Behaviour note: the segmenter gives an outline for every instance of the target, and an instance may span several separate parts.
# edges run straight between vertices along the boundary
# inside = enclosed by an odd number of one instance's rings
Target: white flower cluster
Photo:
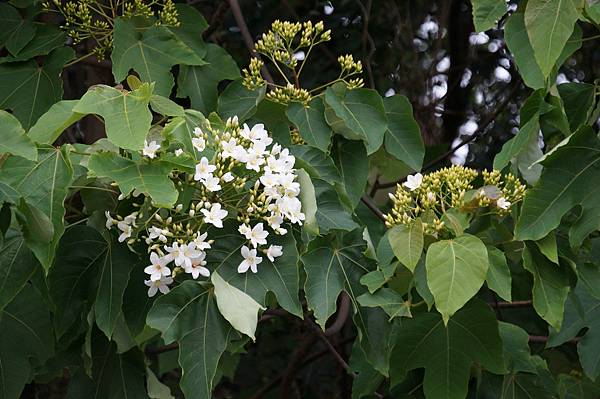
[[[189,205],[179,204],[171,210],[155,209],[145,223],[138,222],[143,218],[135,212],[124,218],[113,219],[108,211],[106,227],[110,228],[116,225],[120,232],[119,241],[131,244],[142,240],[135,238],[138,233],[148,246],[150,265],[143,270],[150,276],[145,283],[149,287],[148,295],[153,296],[159,291],[166,294],[175,276],[183,272],[188,274],[194,279],[211,276],[206,261],[207,253],[214,241],[208,239],[207,227],[223,228],[225,218],[239,221],[238,231],[248,243],[241,247],[242,260],[237,269],[238,273],[258,272],[258,266],[263,260],[262,253],[272,262],[284,253],[281,246],[269,244],[268,239],[270,234],[285,235],[288,231],[282,225],[286,222],[301,224],[305,218],[299,198],[300,188],[294,168],[295,158],[289,151],[273,141],[262,124],[239,127],[237,117],[227,119],[224,130],[213,129],[210,125],[195,128],[192,146],[200,160],[195,166],[195,174],[188,176],[175,175],[179,185],[186,184],[192,187],[195,193]],[[141,154],[150,159],[160,159],[161,145],[152,141],[145,146]],[[172,150],[176,156],[182,155],[185,150],[179,148]]]

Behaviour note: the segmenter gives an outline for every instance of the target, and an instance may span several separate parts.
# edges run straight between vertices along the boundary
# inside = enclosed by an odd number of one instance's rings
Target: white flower
[[[157,239],[162,242],[166,242],[167,240],[165,233],[168,231],[159,228],[155,226],[151,226],[149,229],[149,240],[153,240]]]
[[[245,273],[249,268],[253,273],[257,273],[257,265],[262,262],[262,257],[256,257],[257,251],[258,250],[254,249],[250,250],[247,246],[242,246],[241,253],[244,259],[238,267],[238,273]]]
[[[259,141],[265,142],[265,146],[271,144],[272,140],[268,135],[268,132],[264,128],[264,124],[256,124],[250,129],[247,124],[244,124],[243,128],[241,132],[242,137],[255,143]]]
[[[185,272],[191,274],[194,279],[197,279],[201,275],[205,277],[210,276],[210,272],[205,266],[207,262],[204,260],[206,256],[205,252],[200,252],[199,257],[193,258],[190,265],[184,268]]]
[[[251,241],[253,247],[255,248],[259,245],[267,244],[266,238],[269,233],[263,229],[263,223],[257,223],[250,231],[246,231],[244,235],[247,239]]]
[[[227,183],[233,181],[235,178],[231,172],[227,172],[221,176],[221,179],[225,182]]]
[[[268,258],[271,262],[274,262],[274,258],[283,255],[282,246],[274,245],[270,245],[266,252],[266,254]]]
[[[222,152],[221,150],[221,155],[223,159],[227,159],[227,158],[232,156],[236,149],[238,145],[237,141],[233,138],[232,138],[227,141],[222,141],[221,144]]]
[[[132,231],[132,226],[128,224],[123,221],[122,222],[118,222],[117,226],[122,232],[120,235],[118,239],[119,242],[123,242],[127,239],[131,237]]]
[[[197,181],[208,178],[208,177],[213,175],[211,174],[216,170],[216,166],[208,164],[208,160],[206,157],[202,157],[200,161],[201,162],[196,165],[196,169],[195,173],[194,178]]]
[[[106,228],[109,229],[114,225],[118,223],[116,220],[112,218],[109,211],[105,211],[106,221]]]
[[[162,277],[161,279],[156,281],[148,280],[145,281],[145,284],[150,287],[148,291],[148,297],[152,297],[156,295],[157,291],[159,291],[164,294],[168,293],[170,289],[169,289],[168,285],[173,283],[173,278],[169,277]]]
[[[208,191],[215,192],[221,190],[221,185],[219,184],[220,180],[218,177],[210,176],[208,176],[208,177],[202,180],[202,182]]]
[[[197,137],[196,138],[192,138],[192,144],[195,149],[200,152],[204,151],[204,150],[206,147],[206,143],[203,137]]]
[[[296,176],[291,173],[279,174],[279,183],[285,190],[286,194],[294,196],[298,195],[300,191],[300,184],[294,181]]]
[[[260,182],[266,187],[272,187],[279,184],[279,175],[275,174],[270,171],[265,171],[265,172],[260,178]]]
[[[204,234],[200,234],[199,230],[197,233],[197,237],[193,241],[196,246],[196,248],[202,251],[206,249],[210,249],[211,248],[211,244],[210,243],[206,241],[207,235],[209,233],[205,232]]]
[[[407,176],[407,181],[403,183],[403,186],[407,187],[410,191],[413,191],[417,189],[422,184],[423,176],[421,173],[415,173],[417,174]]]
[[[157,253],[153,252],[150,255],[150,259],[151,265],[147,266],[144,270],[144,272],[150,275],[150,281],[157,281],[166,276],[171,276],[171,270],[166,266],[169,262],[164,258],[159,257]]]
[[[283,235],[287,233],[286,229],[280,227],[284,220],[281,214],[272,212],[270,216],[266,218],[267,223],[268,222],[270,227],[278,234]]]
[[[192,263],[192,259],[199,257],[202,252],[196,249],[194,242],[187,244],[182,244],[181,246],[175,241],[171,247],[165,247],[165,249],[169,254],[164,258],[168,261],[173,260],[176,266],[190,267]]]
[[[246,163],[248,159],[248,155],[245,148],[239,145],[236,145],[233,150],[231,154],[231,157],[236,160],[243,163]]]
[[[210,205],[210,210],[206,209],[201,210],[204,216],[204,221],[207,223],[213,224],[215,227],[222,228],[223,226],[222,220],[227,216],[228,212],[221,209],[221,203],[214,203]]]
[[[124,223],[131,225],[136,226],[135,221],[136,223],[137,214],[138,214],[137,212],[133,212],[133,213],[125,217],[123,221],[124,221]]]
[[[202,129],[201,131],[200,127],[195,127],[193,132],[194,134],[194,135],[198,136],[202,136],[203,134]]]
[[[427,195],[427,200],[430,201],[434,201],[436,198],[435,194],[432,192],[428,192]]]
[[[178,157],[183,154],[183,149],[179,148],[180,149],[176,149],[175,152],[174,151],[176,157]]]
[[[161,147],[156,141],[152,141],[149,143],[145,140],[144,142],[143,155],[148,157],[152,159],[156,156],[156,151]]]
[[[500,208],[506,210],[510,208],[511,204],[511,202],[507,200],[503,197],[501,197],[497,200],[496,205]]]
[[[245,224],[241,224],[238,228],[239,233],[243,235],[248,239],[249,233],[250,235],[252,230],[247,224],[243,223]]]

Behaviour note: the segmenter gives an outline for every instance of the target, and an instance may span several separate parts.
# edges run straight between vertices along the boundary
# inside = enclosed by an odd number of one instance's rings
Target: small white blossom
[[[194,242],[188,244],[184,244],[180,245],[175,241],[171,247],[165,247],[165,249],[168,253],[165,258],[167,261],[173,260],[176,266],[190,267],[192,263],[192,259],[199,257],[202,252],[196,249]]]
[[[252,229],[246,224],[244,223],[245,224],[241,224],[238,228],[239,233],[243,235],[248,239],[248,237],[251,233]]]
[[[274,262],[274,258],[278,257],[282,255],[283,255],[282,246],[274,245],[270,245],[268,249],[266,250],[266,254],[268,258],[271,262]]]
[[[192,144],[195,149],[200,152],[204,151],[204,150],[206,147],[206,143],[203,137],[197,137],[196,138],[192,138]]]
[[[225,182],[227,183],[233,181],[235,178],[231,172],[227,172],[221,176],[221,179]]]
[[[415,173],[417,174],[407,176],[407,181],[403,183],[403,186],[407,187],[410,191],[413,191],[417,189],[422,184],[423,176],[421,173]]]
[[[193,241],[196,246],[196,248],[202,251],[212,248],[210,243],[206,241],[207,235],[208,233],[206,232],[202,234],[199,233],[201,232],[197,232],[197,236]]]
[[[179,148],[180,149],[176,149],[175,152],[174,151],[176,157],[178,157],[183,154],[183,149]]]
[[[242,246],[241,253],[244,259],[238,267],[238,273],[245,273],[250,269],[253,273],[257,273],[257,265],[262,262],[262,257],[257,257],[257,250],[255,249],[250,250],[247,246]]]
[[[152,159],[153,157],[154,159],[156,155],[156,151],[162,147],[155,141],[150,141],[150,143],[149,143],[145,140],[144,142],[143,155],[148,157]]]
[[[497,200],[496,205],[500,208],[506,210],[510,208],[511,204],[511,202],[507,200],[503,197],[502,197]]]
[[[201,131],[200,127],[195,127],[193,131],[193,134],[197,136],[202,136],[203,134],[202,129]]]
[[[206,256],[205,252],[200,252],[200,256],[193,258],[191,263],[188,267],[187,264],[184,269],[186,273],[192,274],[192,278],[197,279],[201,275],[205,277],[210,277],[210,271],[205,266],[207,262],[204,260]]]
[[[114,225],[118,223],[115,219],[112,218],[109,211],[105,211],[106,221],[106,228],[109,229]]]
[[[129,215],[124,218],[123,222],[130,225],[136,226],[135,221],[136,223],[137,213],[138,212],[133,212],[133,213]]]
[[[157,253],[153,252],[150,255],[150,259],[151,265],[147,266],[144,270],[144,272],[150,275],[150,281],[157,281],[161,279],[166,276],[171,276],[171,270],[166,266],[169,262],[164,258],[159,257]]]
[[[427,195],[427,200],[430,201],[434,201],[436,198],[435,194],[432,192],[428,192]]]
[[[157,239],[162,242],[166,242],[167,240],[166,235],[167,231],[159,228],[155,226],[151,226],[148,231],[149,231],[149,237],[147,237],[151,240],[155,240]]]
[[[215,227],[222,228],[223,226],[222,220],[227,216],[228,212],[221,209],[221,203],[214,203],[210,205],[210,210],[206,209],[201,210],[204,216],[204,221],[207,223],[213,224]]]
[[[158,291],[164,294],[168,293],[170,290],[168,285],[173,283],[173,277],[164,277],[159,280],[155,281],[149,280],[145,280],[145,284],[150,287],[148,291],[148,296],[151,297],[155,296]]]
[[[204,185],[206,189],[212,192],[216,192],[220,190],[221,190],[220,179],[217,177],[212,176],[208,176],[208,177],[202,180],[201,180]]]
[[[202,157],[200,161],[201,162],[196,165],[196,169],[194,177],[195,180],[198,181],[205,179],[212,175],[212,173],[216,170],[216,166],[208,164],[208,160],[206,157]]]
[[[253,247],[255,248],[259,245],[267,244],[266,238],[269,233],[263,229],[263,223],[258,223],[250,230],[245,232],[245,237],[251,242]]]
[[[123,222],[118,222],[117,226],[122,233],[120,235],[118,239],[119,242],[123,242],[129,238],[131,237],[132,231],[132,226],[122,221]]]

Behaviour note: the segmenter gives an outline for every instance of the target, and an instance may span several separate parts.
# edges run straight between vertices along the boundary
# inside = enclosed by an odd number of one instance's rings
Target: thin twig
[[[383,213],[377,206],[369,196],[365,195],[361,196],[361,201],[378,217],[381,221],[385,223],[386,219]],[[395,186],[396,183],[392,184]]]
[[[527,307],[532,306],[532,300],[521,300],[523,301],[502,302],[489,303],[488,305],[492,307],[501,308],[510,308]]]
[[[327,336],[332,336],[338,333],[342,329],[346,322],[350,312],[351,302],[350,297],[344,291],[340,296],[340,304],[335,321],[323,332]]]
[[[327,348],[336,360],[340,365],[348,374],[354,378],[356,378],[357,374],[353,372],[353,371],[347,363],[331,343],[328,338],[322,330],[311,320],[307,318],[307,322],[314,331],[323,342]]]

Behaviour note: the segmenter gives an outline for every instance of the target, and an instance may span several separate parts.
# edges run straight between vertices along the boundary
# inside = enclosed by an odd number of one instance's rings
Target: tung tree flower
[[[167,276],[171,276],[171,270],[166,266],[169,262],[166,258],[160,257],[157,253],[153,252],[150,255],[151,265],[147,266],[144,270],[144,272],[150,275],[150,281],[157,281]]]
[[[262,262],[262,257],[257,257],[257,250],[255,249],[250,250],[247,246],[243,245],[241,249],[241,253],[244,259],[238,267],[238,273],[246,273],[249,269],[254,273],[258,273],[257,265]]]
[[[162,277],[161,279],[156,281],[148,280],[145,281],[145,284],[149,287],[148,292],[148,296],[151,297],[155,296],[158,291],[164,294],[170,292],[169,285],[173,283],[173,278],[169,277]]]
[[[415,173],[417,174],[407,176],[407,180],[403,184],[403,186],[407,187],[410,191],[414,191],[419,187],[421,186],[423,179],[423,175],[420,173]]]
[[[146,140],[144,143],[143,154],[145,156],[152,159],[155,158],[157,150],[161,147],[156,141],[150,141],[149,144]]]
[[[221,204],[219,203],[210,204],[210,209],[202,209],[201,211],[204,216],[204,221],[207,223],[213,224],[214,226],[219,228],[223,228],[223,224],[222,220],[228,215],[227,211],[221,209]]]

